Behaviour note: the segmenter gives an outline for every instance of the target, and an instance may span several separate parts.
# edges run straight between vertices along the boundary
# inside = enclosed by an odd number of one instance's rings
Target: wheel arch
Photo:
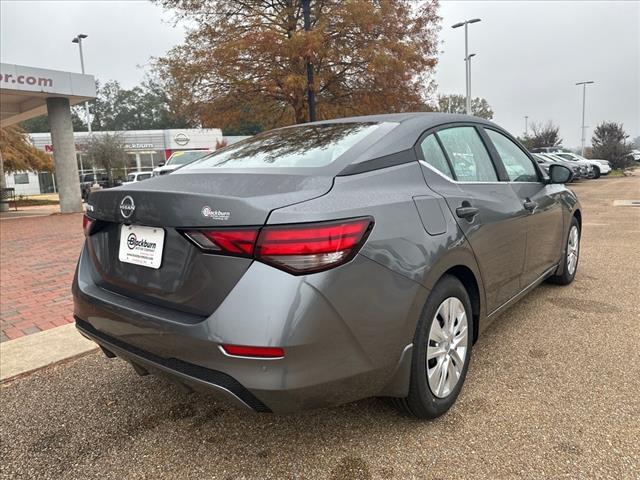
[[[472,340],[474,344],[477,341],[479,330],[480,317],[482,304],[480,294],[480,287],[475,275],[471,269],[465,265],[456,265],[446,270],[440,278],[449,275],[458,279],[463,285],[469,296],[471,304],[473,321],[473,332]]]
[[[575,217],[578,222],[579,230],[580,234],[582,231],[582,214],[580,209],[578,208],[576,208],[573,213],[572,216]]]

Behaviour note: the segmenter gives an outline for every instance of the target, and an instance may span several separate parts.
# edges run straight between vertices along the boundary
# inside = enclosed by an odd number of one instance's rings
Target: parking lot
[[[94,353],[1,385],[0,436],[1,478],[328,478],[332,479],[479,478],[638,478],[640,465],[640,308],[638,303],[640,207],[613,206],[613,200],[640,200],[640,175],[630,177],[601,179],[572,186],[584,204],[582,253],[575,283],[567,287],[543,285],[498,318],[475,346],[470,371],[457,403],[448,414],[430,423],[403,417],[383,400],[369,399],[348,405],[287,416],[246,413],[205,395],[184,393],[160,378],[138,377],[127,363]]]

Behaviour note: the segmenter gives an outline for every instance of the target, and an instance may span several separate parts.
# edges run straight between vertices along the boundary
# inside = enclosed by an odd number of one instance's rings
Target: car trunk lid
[[[208,174],[173,174],[115,188],[92,193],[87,207],[88,215],[97,222],[86,244],[95,273],[96,284],[106,290],[139,300],[197,315],[208,316],[214,311],[242,276],[251,263],[252,259],[204,253],[180,233],[181,228],[190,228],[262,226],[274,209],[311,199],[325,194],[331,189],[333,178],[295,175],[236,173],[212,173]],[[121,231],[126,225],[156,227],[164,230],[161,265],[156,268],[132,264],[120,260]]]

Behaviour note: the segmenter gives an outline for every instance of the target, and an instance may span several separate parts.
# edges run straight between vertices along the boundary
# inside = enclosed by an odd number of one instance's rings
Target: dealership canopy
[[[0,68],[0,127],[5,127],[47,113],[51,134],[56,178],[60,200],[60,209],[62,213],[81,212],[83,208],[81,199],[70,106],[94,98],[96,93],[94,76],[89,75],[1,63]]]
[[[46,99],[52,97],[60,97],[67,98],[71,106],[96,97],[95,81],[93,76],[82,74],[7,64],[1,63],[0,68],[0,126],[4,127],[47,113]]]

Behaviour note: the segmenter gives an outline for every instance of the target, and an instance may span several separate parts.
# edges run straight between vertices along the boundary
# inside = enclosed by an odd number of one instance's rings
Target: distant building
[[[179,129],[157,130],[137,130],[117,132],[121,135],[127,154],[127,160],[125,166],[125,176],[128,172],[151,170],[167,160],[173,152],[183,150],[215,149],[217,143],[224,141],[231,144],[249,137],[243,136],[235,136],[223,137],[221,129]],[[37,173],[29,172],[18,172],[6,175],[7,187],[15,188],[16,195],[33,195],[41,193],[50,193],[56,191],[54,176],[46,172]],[[92,173],[91,163],[86,153],[89,135],[98,136],[111,132],[74,132],[74,139],[79,173]],[[53,153],[51,137],[50,133],[31,133],[29,136],[34,146],[48,153]]]

